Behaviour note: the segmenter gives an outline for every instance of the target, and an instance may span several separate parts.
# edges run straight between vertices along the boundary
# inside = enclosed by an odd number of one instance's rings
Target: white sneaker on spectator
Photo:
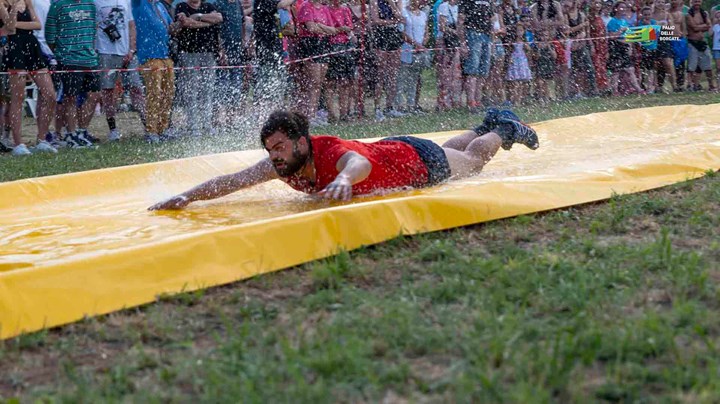
[[[313,118],[309,120],[309,123],[311,127],[319,127],[328,125],[328,122],[325,120],[318,118]]]
[[[15,156],[31,155],[32,154],[25,144],[20,144],[16,146],[15,146],[12,151],[12,155]]]
[[[405,117],[406,115],[406,114],[395,109],[391,109],[387,111],[386,112],[387,116],[389,116],[392,118],[396,118]]]
[[[108,135],[108,140],[111,141],[119,141],[122,136],[119,131],[120,130],[114,129],[110,131]]]
[[[156,134],[148,133],[147,133],[144,138],[147,143],[152,144],[157,144],[161,142],[160,136]]]
[[[57,149],[45,140],[41,140],[43,141],[38,142],[34,148],[33,147],[33,151],[39,152],[56,153],[58,152]]]
[[[382,110],[378,109],[376,109],[375,112],[375,121],[377,122],[381,122],[385,120],[386,119],[384,114],[383,114]]]

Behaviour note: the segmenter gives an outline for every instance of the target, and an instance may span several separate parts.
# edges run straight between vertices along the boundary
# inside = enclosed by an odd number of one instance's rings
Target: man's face
[[[274,133],[265,140],[265,147],[269,154],[269,157],[278,175],[282,177],[288,177],[298,172],[307,162],[308,156],[307,140],[304,138],[294,141],[290,139],[283,133],[278,131]]]
[[[698,9],[700,8],[702,4],[702,0],[692,0],[691,2],[691,6],[696,9]]]

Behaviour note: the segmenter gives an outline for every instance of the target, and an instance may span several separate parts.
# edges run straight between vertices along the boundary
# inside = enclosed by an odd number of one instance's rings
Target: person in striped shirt
[[[78,122],[88,124],[98,100],[100,87],[98,73],[84,71],[97,69],[99,61],[95,48],[96,38],[96,10],[93,0],[56,0],[51,6],[46,20],[45,31],[46,42],[53,51],[58,62],[58,71],[71,70],[75,72],[59,74],[62,85],[63,102],[66,106],[66,133],[64,139],[70,146],[79,147],[92,145],[94,139],[89,137],[86,128],[78,128]],[[74,108],[76,104],[78,94],[87,93],[86,99],[78,114],[78,109]]]

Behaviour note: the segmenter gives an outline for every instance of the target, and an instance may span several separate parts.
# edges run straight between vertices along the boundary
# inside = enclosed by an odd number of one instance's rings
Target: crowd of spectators
[[[145,139],[152,144],[181,137],[199,137],[215,135],[227,117],[245,113],[250,108],[287,106],[305,113],[315,127],[365,116],[358,106],[371,101],[375,121],[428,112],[419,104],[424,70],[432,70],[438,88],[434,108],[437,112],[460,107],[479,112],[489,105],[543,104],[553,101],[612,95],[691,91],[717,91],[717,68],[720,57],[720,6],[704,8],[701,0],[638,0],[633,2],[605,0],[438,0],[371,0],[363,5],[360,0],[141,0],[0,0],[0,31],[2,66],[0,89],[0,150],[17,155],[56,151],[61,147],[88,147],[101,140],[87,130],[99,104],[108,125],[107,141],[118,141],[122,136],[115,120],[119,101],[129,97],[145,128]],[[22,116],[28,82],[37,88],[37,139],[33,148],[26,147],[22,135]],[[654,47],[625,42],[623,33],[632,26],[661,25],[665,35]]]

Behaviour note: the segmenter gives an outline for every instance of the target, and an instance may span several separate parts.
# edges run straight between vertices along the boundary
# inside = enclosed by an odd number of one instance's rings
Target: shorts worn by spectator
[[[689,52],[687,68],[687,72],[695,72],[698,67],[703,71],[708,71],[712,70],[712,58],[708,44],[704,40],[698,41],[692,40],[688,40],[689,44]]]

